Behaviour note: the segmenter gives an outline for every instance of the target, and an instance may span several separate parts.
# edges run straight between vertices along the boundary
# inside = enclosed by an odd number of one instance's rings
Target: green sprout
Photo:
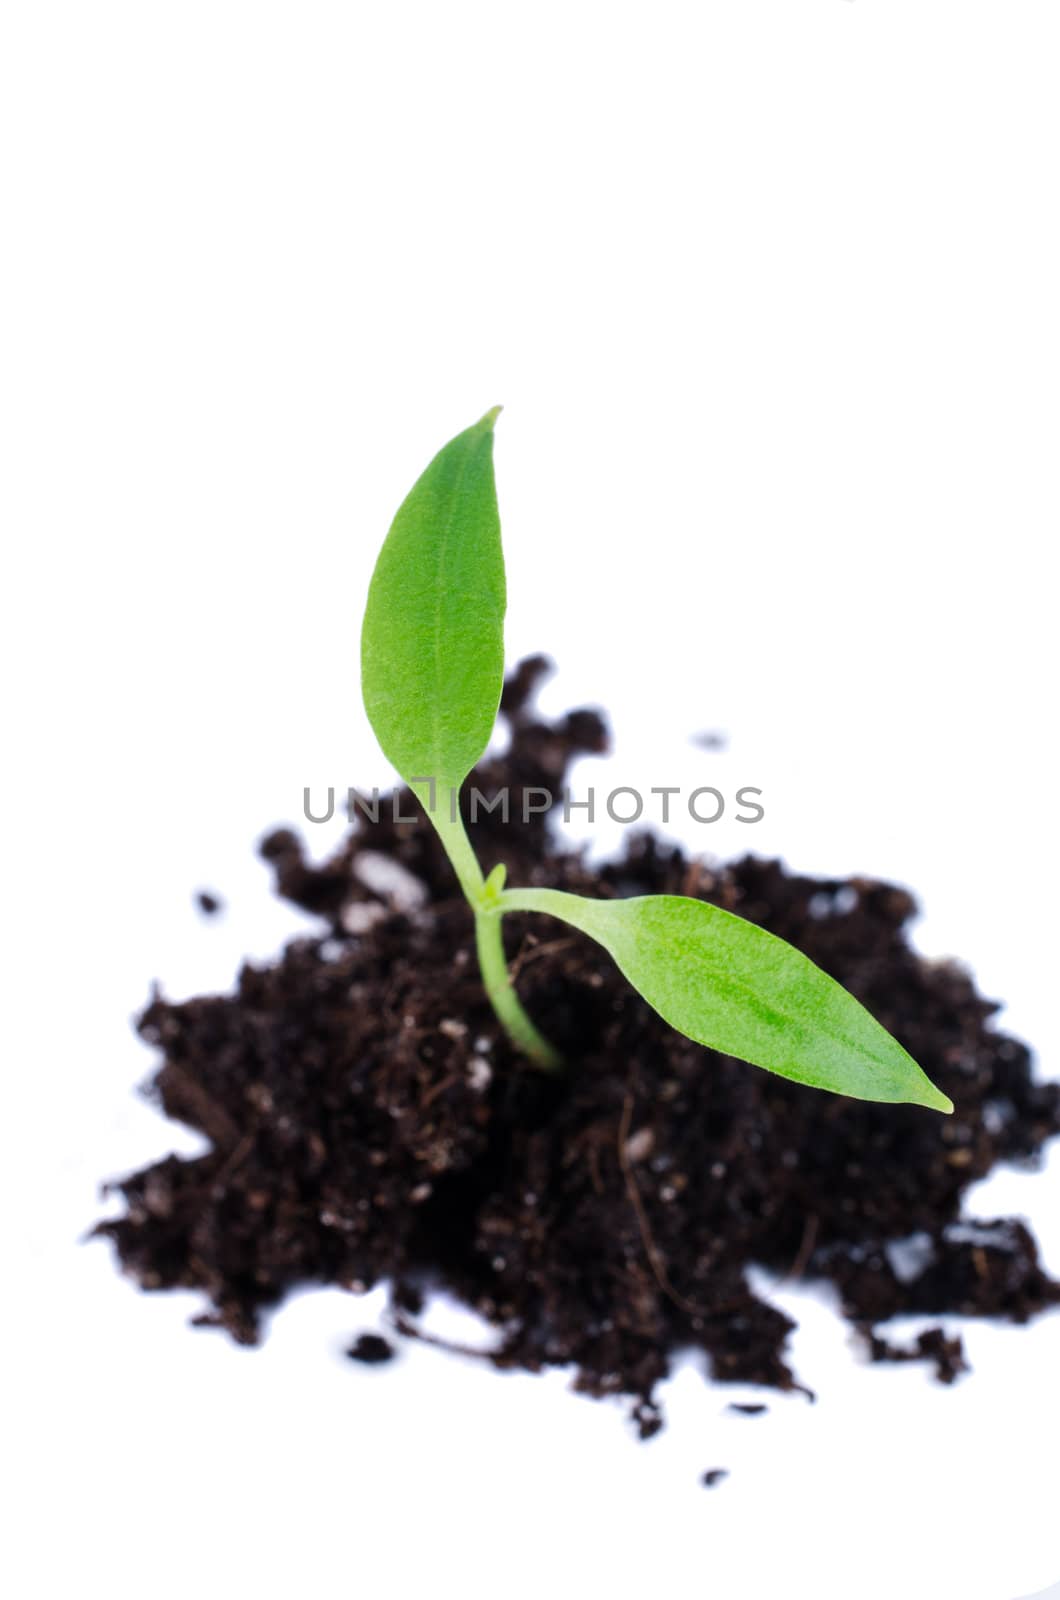
[[[421,475],[395,516],[371,580],[362,633],[362,687],[367,714],[384,753],[428,812],[474,914],[478,958],[486,994],[513,1043],[538,1067],[558,1070],[561,1058],[528,1017],[515,992],[504,952],[501,923],[507,912],[540,912],[572,926],[604,946],[633,987],[674,1028],[700,1044],[808,1085],[871,1101],[913,1103],[948,1113],[954,1108],[904,1049],[846,990],[791,945],[746,920],[700,900],[667,894],[601,901],[545,888],[507,888],[503,863],[485,877],[466,833],[457,802],[460,788],[488,745],[503,688],[506,587],[493,466],[493,434],[499,406],[446,444]]]

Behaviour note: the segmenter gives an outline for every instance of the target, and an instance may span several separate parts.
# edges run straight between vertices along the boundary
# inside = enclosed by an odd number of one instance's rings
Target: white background
[[[241,954],[273,951],[297,919],[271,902],[252,842],[273,821],[298,818],[302,786],[386,781],[360,708],[354,657],[364,586],[393,509],[435,448],[493,404],[510,586],[509,654],[545,647],[561,662],[547,706],[597,699],[615,712],[616,748],[605,782],[760,784],[769,812],[759,828],[684,829],[694,848],[778,851],[800,869],[894,875],[922,896],[921,947],[963,956],[1056,1075],[1055,533],[1060,254],[1056,217],[1060,19],[1051,0],[732,0],[591,4],[47,3],[6,4],[0,29],[5,690],[7,694],[5,1229],[6,1444],[17,1475],[16,1535],[3,1546],[18,1596],[556,1594],[1012,1600],[1060,1574],[1054,1500],[1060,1322],[966,1330],[975,1378],[947,1393],[916,1369],[866,1369],[827,1299],[798,1292],[794,1360],[820,1404],[777,1398],[759,1422],[724,1415],[730,1395],[684,1367],[666,1395],[671,1428],[647,1448],[631,1442],[620,1410],[569,1396],[566,1375],[506,1379],[422,1349],[379,1374],[342,1361],[342,1345],[378,1311],[336,1293],[299,1296],[255,1354],[185,1328],[193,1297],[139,1297],[80,1235],[96,1214],[96,1182],[190,1141],[132,1096],[151,1062],[127,1024],[156,975],[174,995],[229,983]],[[1042,1176],[1006,1174],[972,1197],[975,1211],[1027,1214],[1060,1273],[1060,1159]],[[190,906],[200,884],[231,900],[225,921],[205,927]],[[723,756],[688,744],[703,727],[729,730]],[[733,1475],[711,1494],[696,1479],[714,1464]]]

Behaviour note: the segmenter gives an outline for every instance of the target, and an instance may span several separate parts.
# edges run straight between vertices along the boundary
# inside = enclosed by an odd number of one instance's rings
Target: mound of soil
[[[935,1328],[909,1348],[892,1345],[875,1329],[897,1313],[988,1315],[1022,1322],[1060,1298],[1019,1221],[962,1221],[962,1194],[1000,1161],[1031,1162],[1060,1126],[1060,1086],[1033,1082],[1027,1048],[989,1026],[993,1010],[958,965],[924,961],[905,939],[914,900],[885,882],[809,879],[753,857],[715,868],[643,834],[599,871],[557,846],[541,816],[516,825],[523,786],[557,788],[575,755],[607,748],[602,718],[582,709],[550,725],[532,713],[533,689],[546,664],[539,657],[521,664],[504,691],[511,748],[476,774],[480,789],[511,786],[513,823],[485,814],[471,830],[484,869],[504,859],[511,881],[609,897],[675,891],[727,907],[791,941],[862,1000],[955,1102],[956,1115],[861,1103],[804,1088],[698,1046],[669,1029],[625,983],[602,950],[556,922],[513,916],[504,922],[521,998],[570,1063],[564,1076],[541,1075],[512,1051],[482,993],[469,914],[431,827],[361,822],[326,866],[309,865],[293,832],[276,831],[262,845],[281,894],[321,917],[319,934],[293,940],[272,965],[243,967],[234,993],[172,1004],[156,993],[138,1026],[162,1059],[149,1087],[166,1114],[203,1132],[212,1148],[194,1160],[172,1156],[120,1182],[126,1212],[96,1229],[113,1241],[125,1269],[145,1288],[196,1287],[210,1303],[200,1322],[222,1326],[244,1344],[258,1339],[261,1313],[300,1284],[391,1285],[396,1328],[412,1334],[424,1293],[441,1284],[498,1328],[494,1363],[531,1369],[570,1363],[584,1392],[629,1394],[642,1435],[661,1425],[652,1395],[676,1348],[701,1348],[715,1378],[793,1388],[784,1345],[792,1323],[748,1288],[749,1265],[831,1280],[876,1360],[928,1359],[950,1381],[963,1367],[961,1344]],[[387,1351],[370,1340],[354,1357],[378,1361]]]

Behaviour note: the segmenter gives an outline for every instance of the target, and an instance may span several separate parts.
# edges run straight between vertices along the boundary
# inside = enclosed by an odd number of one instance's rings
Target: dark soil
[[[394,1359],[396,1352],[392,1344],[384,1338],[375,1334],[367,1333],[359,1336],[346,1352],[349,1358],[367,1365],[378,1365],[387,1363]]]
[[[414,1334],[423,1293],[442,1285],[496,1326],[495,1364],[532,1369],[570,1363],[584,1392],[629,1394],[642,1436],[661,1425],[652,1394],[678,1348],[700,1349],[716,1379],[794,1388],[784,1348],[792,1323],[748,1288],[748,1266],[832,1282],[874,1360],[928,1359],[947,1382],[964,1366],[959,1342],[934,1329],[911,1347],[895,1347],[874,1330],[896,1313],[984,1315],[1022,1322],[1060,1299],[1060,1287],[1043,1274],[1032,1235],[1017,1221],[962,1221],[962,1195],[1000,1161],[1030,1163],[1060,1126],[1060,1086],[1033,1082],[1026,1047],[990,1027],[993,1010],[958,965],[923,961],[905,939],[916,906],[906,891],[878,881],[809,879],[763,859],[709,867],[648,835],[632,839],[624,857],[596,871],[556,846],[541,816],[519,827],[485,815],[471,831],[485,869],[503,858],[513,884],[549,885],[600,896],[679,891],[728,907],[791,941],[860,997],[955,1101],[955,1116],[856,1102],[804,1088],[697,1046],[664,1026],[591,942],[545,919],[505,919],[520,994],[536,1022],[565,1051],[571,1070],[556,1078],[530,1070],[502,1036],[478,980],[470,915],[429,825],[394,825],[385,808],[378,824],[361,823],[326,866],[310,866],[294,833],[277,831],[262,846],[281,893],[321,917],[320,933],[294,940],[270,966],[244,966],[235,993],[174,1004],[155,994],[138,1027],[162,1058],[150,1089],[166,1113],[208,1136],[207,1155],[167,1159],[120,1182],[125,1214],[100,1226],[143,1288],[197,1287],[210,1306],[200,1319],[252,1344],[264,1313],[298,1285],[392,1286],[395,1330]],[[510,784],[515,817],[521,785],[556,788],[574,755],[607,748],[603,720],[584,709],[548,725],[530,710],[541,661],[522,663],[504,693],[512,746],[479,770],[479,788]],[[350,1354],[369,1362],[382,1351],[361,1339]]]

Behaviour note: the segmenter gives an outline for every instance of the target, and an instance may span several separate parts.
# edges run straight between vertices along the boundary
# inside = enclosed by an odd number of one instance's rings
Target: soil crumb
[[[485,871],[503,859],[511,881],[607,897],[666,892],[696,896],[739,913],[792,942],[859,997],[955,1102],[955,1115],[857,1102],[808,1089],[700,1047],[666,1027],[590,941],[545,918],[507,917],[504,929],[519,991],[531,1015],[570,1061],[558,1078],[531,1070],[503,1037],[478,980],[470,915],[430,825],[362,820],[325,866],[310,865],[295,832],[281,828],[261,845],[280,893],[318,917],[319,931],[295,939],[269,964],[246,963],[233,992],[174,1003],[155,992],[138,1025],[160,1062],[146,1090],[167,1115],[203,1133],[211,1147],[198,1157],[171,1156],[116,1183],[125,1213],[97,1227],[144,1289],[195,1288],[208,1306],[198,1319],[249,1345],[260,1337],[263,1314],[299,1286],[328,1283],[361,1292],[384,1280],[406,1325],[435,1289],[457,1297],[497,1329],[491,1362],[533,1371],[569,1363],[581,1392],[628,1395],[642,1438],[662,1425],[654,1394],[676,1351],[695,1348],[715,1380],[796,1388],[785,1347],[793,1323],[749,1287],[748,1268],[831,1283],[875,1361],[929,1360],[947,1383],[965,1366],[959,1343],[938,1329],[901,1348],[877,1332],[897,1314],[987,1316],[1021,1323],[1060,1300],[1028,1229],[1016,1220],[972,1221],[961,1214],[964,1193],[1000,1162],[1032,1163],[1060,1126],[1060,1085],[1034,1082],[1027,1047],[991,1026],[994,1010],[958,964],[921,959],[905,936],[916,905],[905,889],[867,879],[817,880],[756,858],[710,865],[649,834],[631,835],[621,857],[598,869],[555,841],[540,814],[520,823],[524,788],[557,788],[574,757],[607,748],[607,727],[594,710],[543,721],[531,701],[546,664],[532,657],[509,678],[503,701],[511,745],[473,776],[482,793],[509,786],[512,823],[486,812],[470,829]],[[370,1363],[378,1346],[362,1336],[349,1353]]]
[[[379,1365],[388,1363],[395,1358],[396,1352],[392,1344],[380,1335],[367,1333],[359,1335],[345,1353],[351,1359],[367,1365]]]
[[[873,1331],[867,1334],[871,1361],[884,1361],[900,1363],[922,1361],[932,1364],[938,1381],[952,1385],[961,1374],[970,1370],[961,1338],[957,1336],[948,1336],[942,1327],[934,1327],[920,1333],[911,1346],[894,1342]]]

